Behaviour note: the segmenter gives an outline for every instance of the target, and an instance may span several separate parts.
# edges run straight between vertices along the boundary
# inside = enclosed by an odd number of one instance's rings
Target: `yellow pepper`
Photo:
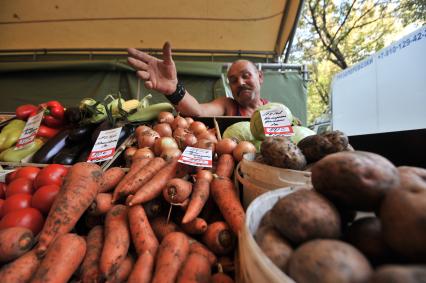
[[[13,162],[19,162],[25,158],[33,154],[41,148],[44,143],[42,139],[36,138],[33,143],[30,144],[24,147],[19,149],[15,149],[15,147],[11,147],[7,149],[0,153],[0,161]]]
[[[8,123],[2,130],[0,134],[0,151],[2,151],[11,147],[16,143],[20,136],[23,129],[24,129],[26,122],[18,119],[15,119]]]

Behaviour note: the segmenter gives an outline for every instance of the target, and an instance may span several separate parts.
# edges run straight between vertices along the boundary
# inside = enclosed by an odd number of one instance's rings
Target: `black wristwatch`
[[[170,95],[166,95],[166,98],[174,105],[178,105],[178,104],[183,98],[185,96],[186,90],[182,82],[180,81],[178,81],[175,92]]]

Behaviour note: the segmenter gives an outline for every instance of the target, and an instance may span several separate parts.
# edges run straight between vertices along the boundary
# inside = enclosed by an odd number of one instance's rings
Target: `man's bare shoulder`
[[[231,98],[227,97],[219,97],[215,99],[211,102],[219,104],[226,106],[234,105],[235,101]]]
[[[221,106],[220,107],[224,109],[224,113],[223,114],[227,116],[233,116],[237,115],[237,106],[235,100],[231,98],[227,97],[219,97],[212,102],[216,104]]]

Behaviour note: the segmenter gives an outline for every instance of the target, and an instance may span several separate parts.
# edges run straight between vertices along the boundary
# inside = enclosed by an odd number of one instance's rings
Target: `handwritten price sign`
[[[288,118],[286,112],[282,109],[272,109],[268,110],[264,110],[260,111],[265,136],[290,136],[294,135],[293,129],[291,126],[291,122]]]
[[[122,128],[121,128],[110,129],[112,130],[101,131],[99,135],[91,152],[87,161],[90,162],[98,162],[107,160],[111,159],[114,155],[116,146],[119,138],[120,133]]]
[[[193,166],[202,167],[212,167],[212,151],[208,149],[203,149],[191,147],[187,146],[178,161],[178,162]]]
[[[15,147],[17,149],[23,148],[24,147],[34,142],[35,138],[40,126],[43,116],[43,111],[42,111],[36,115],[29,118],[19,138]]]

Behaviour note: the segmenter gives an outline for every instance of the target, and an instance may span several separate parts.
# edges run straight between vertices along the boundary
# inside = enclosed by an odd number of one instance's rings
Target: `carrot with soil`
[[[183,223],[180,225],[183,231],[188,234],[192,235],[197,234],[203,234],[207,229],[208,224],[207,223],[204,219],[198,217],[187,223]]]
[[[233,156],[230,154],[222,154],[219,158],[218,163],[216,169],[216,175],[220,176],[221,177],[226,177],[230,178],[232,175],[234,170],[235,164],[235,162]]]
[[[234,235],[229,226],[226,222],[220,221],[209,224],[207,231],[203,235],[202,241],[206,244],[209,249],[218,255],[223,255],[227,254],[233,250],[235,245],[235,239]]]
[[[122,180],[116,187],[113,194],[113,203],[117,202],[118,200],[127,196],[131,194],[135,194],[143,185],[153,178],[154,175],[158,174],[161,169],[165,166],[167,162],[163,159],[158,156],[150,161],[141,168],[133,173],[132,174],[132,169]],[[146,163],[148,159],[142,159],[140,163]]]
[[[211,271],[210,264],[207,258],[199,254],[195,253],[191,253],[187,258],[181,270],[180,271],[176,283],[209,283],[211,276]]]
[[[190,253],[197,253],[202,255],[207,258],[211,266],[212,266],[217,263],[218,260],[215,254],[204,245],[196,240],[192,238],[188,237],[189,238],[190,248]]]
[[[0,282],[15,283],[25,283],[29,281],[34,274],[38,267],[40,263],[40,261],[36,254],[35,249],[29,251],[13,261],[1,267],[0,272]]]
[[[22,227],[11,227],[1,230],[0,231],[0,263],[8,262],[17,258],[23,254],[30,250],[30,249],[34,243],[34,237],[32,232],[30,229]]]
[[[154,175],[152,179],[147,182],[146,184],[139,188],[135,195],[131,199],[127,204],[131,206],[149,201],[155,198],[161,194],[162,190],[166,185],[168,181],[175,177],[177,167],[179,163],[178,163],[176,159],[171,161],[164,167]]]
[[[92,203],[88,209],[88,213],[92,215],[103,215],[107,213],[113,206],[112,201],[112,194],[110,193],[98,193],[95,199]]]
[[[117,270],[121,263],[127,255],[130,244],[130,236],[128,220],[128,208],[124,205],[115,205],[106,215],[104,227],[104,243],[99,265],[102,277],[108,280]]]
[[[44,225],[39,235],[39,242],[36,248],[38,256],[42,256],[46,251],[49,245],[57,236],[70,232],[74,227],[76,223],[84,212],[94,200],[99,190],[103,174],[101,168],[97,165],[93,163],[80,162],[75,164],[70,168],[62,186],[54,201],[47,217]]]
[[[100,258],[102,251],[104,239],[104,235],[103,226],[98,225],[92,228],[89,232],[86,239],[87,249],[86,254],[81,265],[81,274],[80,278],[82,283],[100,282],[101,276],[99,268],[99,264]]]
[[[84,239],[78,235],[69,233],[58,236],[51,245],[36,271],[30,282],[33,283],[57,283],[61,282],[66,283],[77,269],[85,256],[86,250],[86,243]]]
[[[178,204],[183,202],[188,199],[192,191],[192,183],[189,182],[185,180],[178,178],[174,178],[170,180],[169,180],[163,190],[163,196],[166,201],[172,204]]]
[[[134,266],[134,267],[129,276],[127,283],[147,283],[151,282],[152,277],[154,269],[154,265],[155,261],[154,256],[148,251],[146,251],[140,255],[139,256]]]
[[[108,192],[115,188],[117,185],[125,175],[125,173],[123,169],[119,167],[113,167],[108,169],[104,172],[103,179],[101,183],[101,187],[99,191],[99,193],[103,193]]]
[[[128,213],[128,217],[131,235],[134,247],[138,255],[142,254],[146,251],[148,251],[155,256],[159,245],[159,243],[150,224],[147,216],[144,209],[141,205],[137,205],[130,208]]]
[[[160,244],[156,260],[155,271],[152,282],[155,283],[173,283],[176,279],[179,271],[183,265],[189,253],[189,244],[188,239],[186,235],[180,232],[172,232],[166,236]]]
[[[171,221],[167,222],[166,218],[162,216],[159,216],[154,218],[151,222],[151,226],[158,240],[161,242],[165,236],[169,234],[169,233],[181,231],[181,229],[178,225]]]
[[[237,235],[244,225],[245,213],[243,208],[237,195],[237,193],[233,183],[229,178],[217,177],[212,181],[211,188],[211,193],[214,200],[226,221],[229,225],[233,232]]]
[[[221,266],[219,264],[219,272],[216,273],[212,275],[211,279],[211,283],[234,283],[234,281],[231,277],[224,273]]]
[[[160,216],[155,218],[151,222],[151,226],[157,238],[161,241],[169,234],[173,232],[180,232],[181,228],[178,225],[171,221],[167,222],[166,218]],[[187,236],[190,246],[190,253],[195,252],[207,257],[212,265],[216,263],[217,259],[215,255],[204,245],[198,241],[188,236]]]
[[[162,197],[159,197],[154,199],[143,204],[143,207],[148,218],[149,219],[155,218],[165,212],[169,205]]]
[[[127,255],[125,259],[122,261],[117,270],[105,283],[117,283],[126,282],[126,281],[130,274],[134,266],[134,260],[132,256],[131,255]]]
[[[132,163],[130,166],[129,171],[126,175],[126,176],[128,175],[130,176],[126,178],[128,178],[132,176],[136,173],[142,169],[150,162],[154,159],[154,156],[150,157],[139,157],[138,155],[134,155],[132,159]]]
[[[210,192],[210,182],[205,178],[197,178],[194,185],[192,194],[190,198],[189,203],[182,221],[183,224],[188,223],[192,221],[199,215],[208,199]]]

